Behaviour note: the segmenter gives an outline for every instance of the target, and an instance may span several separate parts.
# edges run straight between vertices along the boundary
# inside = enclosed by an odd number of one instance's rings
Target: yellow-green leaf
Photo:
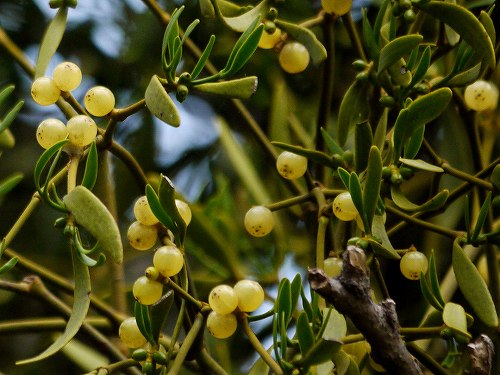
[[[104,252],[110,256],[117,263],[121,263],[123,258],[123,250],[120,233],[117,224],[115,220],[104,204],[89,190],[83,186],[78,186],[64,197],[63,201],[66,207],[74,217],[77,224],[84,228],[98,240],[100,246]]]
[[[41,43],[36,65],[34,79],[44,76],[45,72],[50,61],[57,50],[65,31],[68,9],[65,5],[59,9],[47,28]]]
[[[269,0],[264,0],[247,12],[237,16],[233,17],[226,17],[221,13],[219,8],[219,14],[224,22],[228,26],[235,31],[240,32],[244,32],[252,23],[256,18],[265,16],[269,9]]]
[[[339,111],[337,131],[337,141],[340,146],[344,145],[347,139],[350,127],[355,124],[367,119],[368,111],[368,102],[366,92],[366,83],[356,80],[350,87],[345,94],[341,103]]]
[[[404,164],[410,167],[420,170],[438,173],[443,173],[444,171],[441,167],[428,163],[420,159],[410,159],[400,158],[399,161]]]
[[[208,83],[193,86],[193,90],[211,94],[215,94],[221,96],[229,98],[248,99],[254,94],[257,88],[258,78],[254,76],[249,76],[251,77],[246,77],[227,81]]]
[[[498,326],[498,318],[494,303],[485,282],[482,278],[477,269],[459,244],[457,238],[453,245],[452,264],[456,279],[460,289],[465,298],[481,321],[490,327],[494,327]]]
[[[76,335],[84,321],[90,305],[90,291],[91,293],[90,277],[88,267],[79,260],[75,250],[73,248],[72,253],[73,267],[75,283],[74,296],[74,302],[71,315],[66,326],[64,333],[60,336],[42,353],[34,357],[16,362],[17,365],[32,363],[42,360],[56,353],[60,350]]]
[[[404,56],[408,54],[422,41],[423,37],[417,34],[408,35],[402,36],[391,41],[387,44],[381,49],[380,54],[377,74],[381,74],[385,70],[396,63]]]
[[[407,199],[402,192],[399,185],[391,185],[391,197],[394,203],[400,208],[406,211],[411,212],[422,212],[434,210],[441,208],[445,203],[449,195],[449,191],[445,189],[436,194],[436,195],[427,201],[420,205],[415,204]]]
[[[172,126],[177,127],[180,125],[180,117],[177,108],[161,83],[157,75],[153,75],[147,88],[145,94],[146,105],[152,114],[164,122]]]
[[[465,311],[461,305],[450,302],[445,304],[443,311],[443,320],[444,324],[455,331],[456,331],[469,337],[471,337],[467,330],[467,321]]]

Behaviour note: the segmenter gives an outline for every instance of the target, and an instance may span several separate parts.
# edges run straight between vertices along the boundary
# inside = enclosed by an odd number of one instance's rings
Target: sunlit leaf
[[[399,161],[403,164],[415,169],[431,172],[438,173],[443,173],[444,171],[441,167],[428,163],[420,159],[410,159],[400,158]]]
[[[209,40],[203,52],[197,62],[191,73],[191,79],[194,80],[196,79],[203,69],[203,68],[211,53],[213,47],[215,43],[216,37],[213,35],[211,35]],[[210,2],[210,0],[206,0],[206,1]]]
[[[467,330],[467,321],[465,312],[464,308],[460,305],[455,303],[449,302],[445,304],[443,311],[443,321],[446,326],[470,338],[471,336]]]
[[[250,76],[242,78],[226,81],[206,83],[193,86],[193,90],[199,91],[204,93],[215,94],[222,97],[244,99],[248,99],[255,93],[258,83],[258,78],[254,76]]]
[[[323,309],[323,316],[326,317],[328,316],[328,320],[326,323],[322,338],[329,341],[336,341],[340,342],[342,338],[346,336],[347,332],[347,323],[345,317],[336,310],[332,308]]]
[[[45,183],[42,183],[41,179],[43,171],[47,168],[47,166],[52,158],[70,141],[66,139],[56,143],[52,146],[46,150],[42,154],[35,165],[34,172],[34,176],[35,186],[40,193],[42,188]]]
[[[243,48],[247,41],[260,23],[260,18],[254,18],[252,23],[249,24],[248,28],[246,28],[242,35],[238,39],[236,43],[235,43],[227,60],[225,66],[219,74],[219,75],[223,76],[224,74],[228,76],[231,71],[231,68],[241,48]]]
[[[240,32],[244,32],[253,22],[257,18],[263,18],[267,13],[269,9],[269,0],[263,0],[249,11],[241,15],[233,17],[226,17],[222,14],[220,14],[221,18],[225,24],[235,31]]]
[[[86,317],[90,304],[90,295],[91,291],[90,278],[88,267],[81,262],[73,249],[72,254],[74,278],[74,301],[70,317],[66,326],[64,333],[60,336],[44,351],[40,354],[29,359],[18,361],[15,364],[20,365],[36,362],[47,358],[53,355],[63,348],[78,332]]]
[[[492,328],[498,326],[498,316],[490,293],[486,284],[475,266],[466,254],[456,239],[453,244],[452,262],[454,273],[461,291],[465,298],[481,321]]]
[[[180,126],[180,117],[177,108],[156,75],[153,75],[145,93],[145,97],[146,105],[152,114],[164,122],[175,127]]]
[[[287,324],[291,315],[292,311],[292,305],[291,284],[288,279],[283,279],[280,284],[278,291],[278,295],[276,301],[276,306],[275,310],[279,316],[284,315],[285,324]]]

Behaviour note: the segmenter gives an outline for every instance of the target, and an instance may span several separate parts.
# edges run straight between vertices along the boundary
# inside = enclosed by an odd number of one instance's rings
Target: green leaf
[[[342,155],[344,151],[335,141],[326,130],[322,127],[320,129],[323,138],[330,154],[333,155],[335,154]]]
[[[427,13],[453,28],[474,50],[478,55],[482,57],[491,68],[494,68],[496,63],[494,48],[491,40],[485,28],[473,14],[463,6],[440,1],[431,1],[427,2],[418,2],[412,3],[415,7]]]
[[[368,240],[372,246],[372,248],[376,254],[385,257],[385,258],[399,260],[401,257],[395,250],[392,245],[387,234],[384,222],[383,216],[379,215],[374,215],[372,223],[372,235],[381,241],[381,244],[374,240],[372,241]]]
[[[361,172],[365,170],[367,166],[370,149],[373,143],[373,136],[371,126],[368,121],[363,121],[355,125],[355,136],[354,161],[357,173]]]
[[[341,103],[340,106],[338,118],[337,139],[339,145],[343,146],[346,142],[349,130],[352,125],[359,123],[367,119],[368,113],[368,103],[367,96],[365,91],[367,86],[365,82],[361,82],[356,80],[349,88],[345,94]]]
[[[16,104],[7,114],[0,123],[0,133],[4,131],[9,128],[12,123],[23,106],[24,105],[24,101],[20,101],[16,103]]]
[[[301,288],[301,292],[300,290],[301,296],[302,306],[304,311],[307,315],[309,321],[313,321],[314,317],[314,313],[310,302],[305,294],[304,288]]]
[[[493,301],[486,284],[479,273],[477,269],[461,247],[458,239],[453,242],[452,266],[460,289],[465,298],[481,321],[491,327],[498,327],[498,318]]]
[[[65,6],[59,8],[55,16],[51,21],[46,30],[42,41],[40,47],[35,70],[34,78],[36,79],[45,75],[46,70],[61,41],[65,31],[68,10],[69,9]]]
[[[165,30],[162,45],[162,66],[164,71],[168,75],[171,65],[170,66],[166,59],[167,57],[167,51],[172,61],[175,50],[174,43],[175,39],[179,37],[178,19],[184,9],[184,5],[179,8],[177,8],[172,12],[170,20]]]
[[[436,266],[436,263],[434,254],[434,250],[432,250],[431,253],[429,260],[429,266],[428,270],[427,275],[429,278],[430,284],[433,294],[441,305],[444,306],[445,302],[441,293],[438,277]]]
[[[254,94],[257,88],[258,82],[258,78],[254,76],[251,76],[227,81],[218,82],[206,83],[193,86],[193,90],[216,95],[229,98],[248,99]]]
[[[161,298],[161,299],[154,304],[149,307],[149,312],[151,328],[151,333],[156,343],[160,335],[161,331],[166,321],[171,307],[173,303],[174,298],[174,294],[172,289],[165,294]]]
[[[305,368],[325,362],[331,359],[332,355],[338,352],[342,348],[342,343],[337,341],[332,341],[320,339],[310,349],[305,355],[294,363],[296,366],[305,367]]]
[[[225,67],[220,73],[221,77],[225,78],[238,72],[248,61],[256,50],[263,31],[265,25],[261,24],[255,28],[242,45],[234,56],[234,59],[231,64],[229,68]]]
[[[292,281],[291,286],[291,306],[292,312],[296,309],[298,301],[302,288],[302,281],[301,276],[298,272]]]
[[[452,91],[448,88],[441,88],[422,96],[413,101],[407,108],[401,110],[396,120],[393,133],[394,149],[393,161],[396,163],[400,157],[403,146],[408,138],[414,134],[418,129],[439,116],[445,109],[452,96]]]
[[[318,64],[327,58],[327,53],[325,48],[322,43],[318,40],[313,32],[306,28],[293,23],[286,22],[281,20],[276,20],[275,23],[281,30],[287,33],[290,37],[304,45],[308,51],[311,58],[314,64]]]
[[[340,342],[341,339],[346,336],[347,332],[347,323],[345,317],[333,308],[325,308],[322,315],[328,319],[325,324],[323,333],[321,337],[326,340],[331,341],[335,341]]]
[[[0,267],[0,274],[6,273],[7,272],[13,268],[17,263],[18,262],[18,258],[16,257],[14,257],[12,258]]]
[[[184,243],[184,239],[186,231],[186,223],[180,215],[175,202],[175,189],[172,183],[169,178],[162,174],[161,176],[160,184],[158,192],[158,197],[161,204],[164,209],[168,214],[173,221],[176,227],[178,228],[176,232],[176,241],[177,245],[181,245]]]
[[[420,280],[420,286],[422,294],[428,303],[432,306],[438,311],[442,311],[445,303],[441,303],[433,292],[425,275],[422,273],[419,282]]]
[[[477,63],[471,68],[467,70],[460,73],[456,74],[450,79],[446,81],[446,84],[451,87],[459,87],[463,86],[468,85],[474,82],[479,78],[481,69],[481,63]]]
[[[409,212],[422,212],[436,210],[440,208],[445,204],[447,199],[449,195],[449,191],[445,189],[441,191],[429,200],[424,203],[420,205],[415,204],[408,200],[403,194],[399,185],[391,185],[391,197],[394,203],[397,206],[402,209]]]
[[[41,177],[43,172],[46,168],[51,159],[70,141],[66,139],[56,143],[52,146],[44,151],[38,160],[35,166],[34,171],[34,176],[35,186],[40,194],[44,194],[41,192],[42,186],[46,184],[41,182]]]
[[[380,152],[376,146],[371,146],[369,153],[367,172],[365,183],[363,190],[363,220],[365,228],[365,232],[371,233],[372,222],[374,217],[379,197],[382,178],[382,160]]]
[[[253,21],[238,39],[233,48],[228,58],[225,66],[219,74],[222,76],[224,71],[227,76],[236,57],[240,50],[245,44],[247,40],[252,34],[261,20],[259,18],[255,18]]]
[[[253,22],[256,18],[263,19],[269,10],[269,0],[263,0],[249,11],[238,16],[232,17],[225,17],[219,10],[219,14],[224,23],[228,26],[233,30],[239,32],[244,32]]]
[[[215,10],[211,0],[200,0],[199,2],[201,14],[203,17],[210,18],[215,18]]]
[[[177,108],[161,83],[157,75],[153,75],[147,88],[145,94],[146,105],[152,114],[164,122],[172,126],[177,127],[180,125],[180,117]]]
[[[487,195],[483,204],[481,208],[471,237],[471,241],[476,241],[479,235],[488,215],[489,210],[491,206],[491,190]]]
[[[75,188],[68,194],[63,199],[64,204],[74,217],[77,224],[86,229],[99,243],[102,250],[112,258],[115,263],[121,263],[123,259],[123,250],[120,233],[117,224],[115,220],[105,205],[89,190],[85,187],[80,185]]]
[[[18,172],[14,173],[13,173],[0,181],[0,199],[1,199],[17,185],[23,178],[23,174]]]
[[[380,54],[378,65],[377,75],[379,75],[384,71],[397,62],[406,55],[408,55],[414,48],[418,46],[423,39],[422,35],[414,34],[410,34],[399,37],[391,41],[387,44],[381,49]]]
[[[373,145],[377,146],[379,150],[383,150],[385,143],[387,130],[388,116],[388,108],[385,108],[377,124],[377,125],[373,139]]]
[[[90,190],[93,188],[97,180],[98,170],[98,155],[95,141],[90,146],[86,162],[84,174],[81,184]]]
[[[339,177],[341,180],[346,189],[349,190],[349,183],[350,175],[348,171],[341,167],[338,167],[337,170]]]
[[[215,35],[211,35],[209,40],[203,52],[197,62],[191,73],[191,79],[194,80],[196,79],[203,69],[204,66],[210,55],[216,39]],[[201,2],[206,1],[210,2],[210,0],[201,0],[203,1]]]
[[[278,291],[278,295],[276,301],[276,306],[275,310],[278,316],[284,315],[284,321],[287,326],[291,316],[292,310],[292,304],[291,285],[289,280],[285,278],[280,283]]]
[[[368,54],[369,58],[374,61],[378,59],[379,53],[378,43],[375,36],[374,32],[371,26],[367,16],[367,12],[366,8],[362,8],[362,32],[364,45]]]
[[[420,59],[417,67],[413,75],[412,80],[410,86],[413,86],[424,78],[425,74],[426,74],[431,62],[431,50],[430,46],[426,46],[424,50]],[[416,48],[415,51],[417,50]]]
[[[414,158],[418,153],[422,145],[425,133],[425,126],[422,126],[415,131],[406,141],[404,147],[404,154],[405,158],[410,159]]]
[[[329,167],[335,167],[335,164],[331,157],[322,152],[311,149],[306,149],[299,146],[295,146],[280,142],[272,142],[272,144],[284,150],[292,152],[298,155],[304,156],[304,157],[321,165]]]
[[[399,161],[403,164],[415,169],[431,172],[438,173],[443,173],[444,171],[441,167],[428,163],[420,159],[410,159],[400,158]]]
[[[136,301],[134,305],[134,313],[138,327],[141,333],[152,345],[156,344],[155,338],[152,333],[152,328],[151,323],[148,306],[143,305]]]
[[[302,311],[299,316],[296,323],[296,331],[297,337],[299,344],[300,351],[303,355],[313,346],[314,342],[314,335],[306,313]]]
[[[484,27],[489,36],[493,46],[496,44],[496,34],[495,25],[492,19],[488,13],[483,10],[482,9],[479,16],[479,20]]]
[[[88,267],[79,261],[74,249],[72,251],[72,258],[74,277],[74,301],[70,317],[66,326],[64,333],[55,340],[47,349],[37,356],[25,360],[17,361],[16,364],[19,365],[31,363],[39,361],[49,357],[61,350],[78,332],[86,317],[90,304],[90,296],[91,290],[90,277]]]
[[[178,229],[173,220],[170,216],[162,206],[158,197],[152,186],[148,184],[145,189],[145,194],[149,205],[153,213],[157,218],[160,222],[162,224],[171,231],[177,238]]]
[[[0,105],[4,104],[3,103],[13,91],[14,91],[15,87],[14,85],[9,85],[5,87],[0,92]]]
[[[356,173],[352,172],[350,175],[349,182],[349,190],[353,202],[360,215],[364,215],[363,198],[361,186],[359,179]]]
[[[369,244],[370,244],[373,251],[376,255],[384,258],[397,260],[401,258],[399,255],[392,247],[388,247],[383,244],[380,243],[376,240],[372,238],[368,238],[367,240]],[[375,231],[374,234],[375,236]]]
[[[471,337],[467,330],[467,323],[466,314],[464,309],[461,305],[449,302],[445,304],[443,311],[443,321],[445,325],[453,330],[466,336],[470,339]]]
[[[496,189],[500,189],[500,164],[497,164],[494,168],[490,176],[490,182],[493,184]]]

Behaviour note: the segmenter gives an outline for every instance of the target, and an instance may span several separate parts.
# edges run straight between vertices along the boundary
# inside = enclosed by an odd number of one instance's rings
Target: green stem
[[[123,108],[113,109],[111,113],[107,116],[114,120],[118,122],[124,121],[125,119],[141,110],[146,107],[145,99],[142,99],[135,103],[134,103],[127,107]]]
[[[341,17],[342,18],[349,36],[353,45],[358,53],[361,59],[368,62],[361,39],[358,33],[355,25],[352,19],[350,11]]]
[[[110,374],[133,367],[141,365],[138,362],[132,359],[126,359],[111,364],[109,365],[100,367],[84,375],[91,375]]]
[[[5,334],[12,334],[42,332],[60,331],[64,330],[68,322],[62,318],[48,317],[46,318],[39,318],[23,319],[11,320],[0,322],[0,335]],[[112,327],[108,319],[99,317],[87,317],[84,322],[96,328],[110,332],[111,332]],[[0,284],[0,288],[2,288],[3,284]]]
[[[195,318],[195,319],[180,348],[170,369],[166,375],[177,375],[180,371],[188,353],[191,348],[197,339],[198,335],[204,324],[204,318],[202,314],[198,313]]]
[[[197,355],[196,359],[202,369],[206,369],[210,371],[210,374],[219,375],[228,375],[228,374],[221,365],[218,364],[208,352],[204,347]]]
[[[119,144],[117,142],[113,141],[109,148],[109,151],[124,163],[128,168],[135,178],[138,186],[142,189],[147,185],[148,181],[146,176],[140,165],[135,158],[131,155],[129,151]]]
[[[243,315],[240,320],[243,330],[248,337],[249,341],[256,351],[266,363],[270,368],[273,374],[278,375],[283,375],[283,371],[275,360],[271,356],[262,345],[260,341],[255,334],[251,328],[248,321],[247,316]]]
[[[266,205],[265,206],[272,211],[276,211],[284,209],[295,205],[304,203],[311,200],[313,196],[312,195],[311,193],[308,193],[286,199],[281,201]]]
[[[371,268],[374,272],[380,288],[383,298],[384,299],[389,299],[391,298],[387,287],[382,273],[379,260],[375,257],[374,260],[371,265]]]
[[[442,366],[423,350],[414,343],[409,343],[407,346],[408,351],[419,361],[428,369],[430,370],[432,374],[441,375],[450,375]]]
[[[187,291],[182,288],[170,278],[165,278],[165,279],[164,283],[173,289],[175,293],[176,293],[187,302],[191,303],[193,306],[199,310],[201,310],[205,305],[204,303],[196,299],[190,295]]]
[[[69,193],[76,187],[76,183],[78,168],[79,163],[80,159],[80,155],[72,155],[70,161],[68,165],[67,184],[67,192]]]

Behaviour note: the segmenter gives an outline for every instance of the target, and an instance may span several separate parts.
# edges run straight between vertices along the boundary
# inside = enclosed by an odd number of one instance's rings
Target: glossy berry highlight
[[[259,237],[265,236],[271,232],[274,226],[274,218],[272,212],[267,208],[263,206],[256,206],[248,210],[245,216],[244,220],[244,224],[246,229],[252,236]]]
[[[155,245],[158,238],[158,232],[156,226],[152,226],[144,225],[138,221],[134,221],[129,227],[127,233],[127,237],[129,242],[131,246],[137,250],[147,250],[151,248]]]
[[[222,315],[213,311],[208,315],[206,324],[207,328],[211,335],[215,337],[220,339],[224,339],[229,337],[234,334],[237,328],[237,320],[234,314],[228,314]]]
[[[52,117],[41,122],[38,127],[36,133],[36,138],[41,147],[45,149],[49,148],[56,143],[60,141],[65,139],[68,135],[68,131],[65,124],[61,121]]]
[[[134,205],[133,211],[135,216],[136,220],[145,225],[149,225],[149,226],[157,224],[159,221],[153,213],[151,209],[147,200],[146,196],[142,196],[138,198]]]
[[[223,284],[217,286],[212,289],[209,295],[208,300],[209,304],[213,311],[217,312],[219,314],[228,314],[234,311],[238,305],[238,297],[232,287]]]
[[[491,83],[483,80],[479,80],[466,87],[464,94],[464,99],[467,106],[471,109],[477,111],[481,111],[495,109],[497,106],[499,93],[497,87]]]
[[[414,280],[419,280],[421,276],[421,273],[426,273],[428,266],[428,262],[427,257],[423,253],[416,251],[409,251],[401,258],[400,265],[400,269],[402,273],[407,279]]]
[[[73,90],[77,88],[80,84],[82,80],[82,73],[79,67],[75,64],[71,62],[64,62],[57,65],[53,72],[53,79],[58,88],[62,91],[68,92]]]
[[[40,77],[35,80],[32,85],[31,90],[31,94],[34,101],[38,104],[43,106],[47,106],[56,103],[60,96],[60,90],[52,79],[48,77]]]
[[[93,119],[87,116],[83,115],[78,115],[71,118],[67,123],[68,137],[71,144],[78,147],[84,147],[88,145],[94,141],[97,135],[97,126]]]
[[[153,263],[155,267],[163,276],[167,277],[171,277],[178,274],[181,270],[184,264],[184,257],[182,253],[176,246],[172,245],[167,245],[159,248],[156,251],[153,258]]]
[[[96,86],[87,91],[85,95],[84,100],[85,107],[89,113],[95,116],[101,117],[106,115],[110,113],[113,109],[115,105],[115,98],[113,93],[107,88],[103,86]]]
[[[278,157],[276,162],[276,166],[278,171],[281,176],[287,179],[293,180],[299,178],[303,176],[307,169],[307,159],[303,156],[290,152],[284,150]]]
[[[265,296],[264,291],[262,287],[258,282],[251,280],[240,280],[235,284],[233,288],[234,292],[237,296],[238,300],[238,308],[242,311],[247,312],[251,312],[256,310],[262,305]]]
[[[340,275],[342,271],[343,263],[342,259],[337,257],[329,257],[324,260],[323,270],[324,270],[327,275],[331,278],[335,278],[339,276]]]
[[[285,44],[280,52],[279,57],[279,62],[281,67],[287,72],[293,74],[299,73],[305,70],[309,64],[310,58],[309,54],[306,48],[303,44],[296,42],[290,42]]]
[[[140,303],[144,305],[149,305],[153,304],[159,300],[162,296],[163,284],[157,281],[151,280],[145,276],[141,276],[134,282],[133,287],[133,294],[135,299]]]
[[[281,31],[279,28],[275,28],[274,32],[273,33],[269,33],[266,31],[263,32],[259,41],[258,46],[259,48],[264,49],[272,49],[281,39]]]
[[[187,227],[191,221],[192,217],[192,213],[190,208],[188,204],[185,202],[181,200],[177,199],[175,199],[175,203],[178,211],[180,215],[184,221]]]
[[[339,219],[343,221],[350,221],[355,220],[358,215],[359,215],[357,210],[355,206],[350,193],[348,192],[343,192],[336,196],[333,202],[333,212],[335,216]]]

